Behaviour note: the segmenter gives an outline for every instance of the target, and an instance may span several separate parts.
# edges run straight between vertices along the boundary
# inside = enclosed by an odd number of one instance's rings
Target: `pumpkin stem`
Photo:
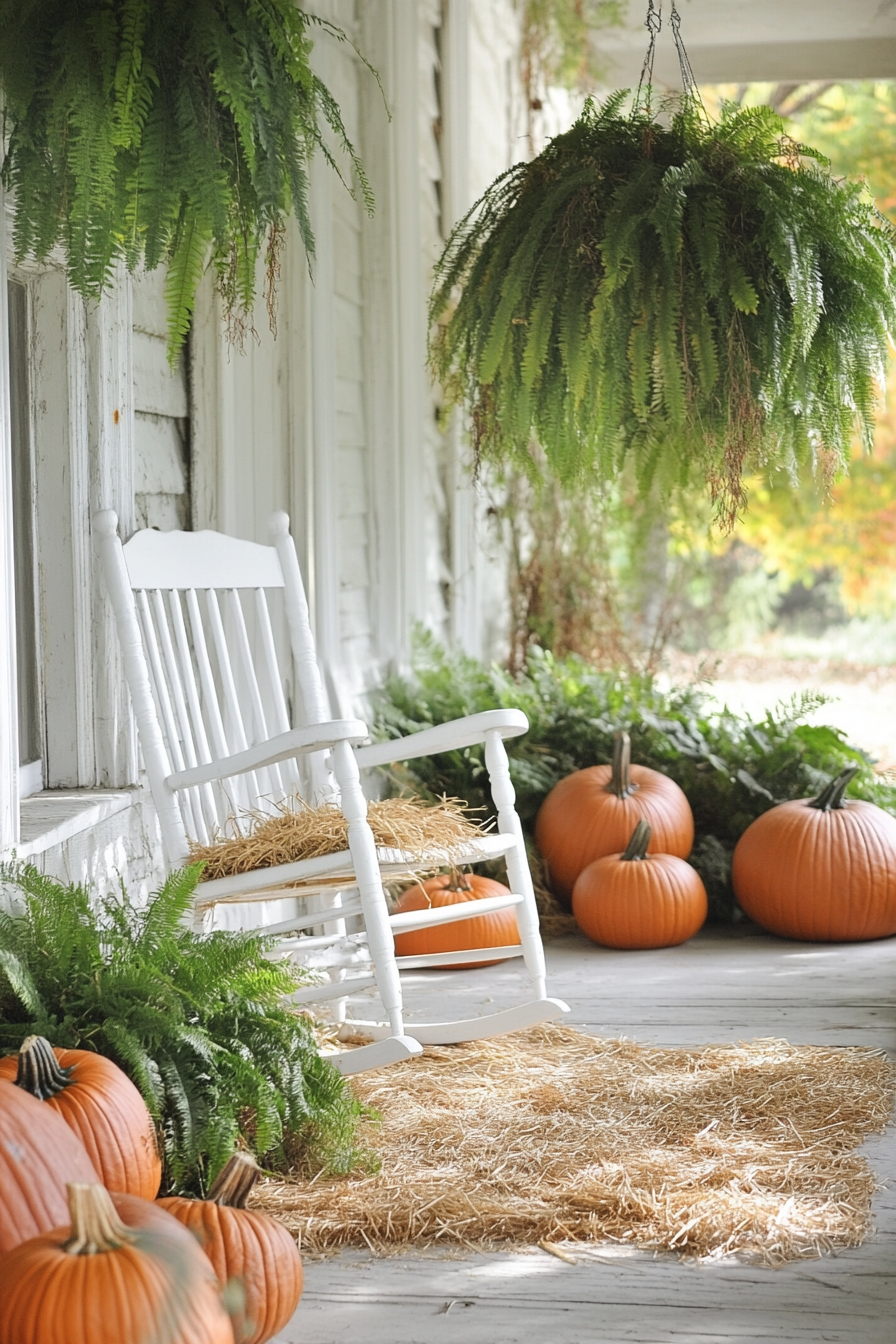
[[[107,1190],[100,1184],[70,1183],[66,1186],[71,1222],[71,1235],[63,1244],[62,1249],[70,1255],[93,1255],[115,1250],[136,1240],[134,1232],[121,1221]]]
[[[452,865],[450,872],[450,881],[447,890],[456,891],[468,891],[472,889],[466,873],[456,866]]]
[[[249,1195],[260,1176],[261,1172],[255,1160],[249,1153],[239,1152],[231,1156],[214,1181],[208,1193],[208,1200],[222,1206],[236,1208],[244,1208]]]
[[[46,1101],[64,1090],[70,1083],[71,1068],[62,1068],[59,1064],[52,1046],[46,1038],[32,1034],[24,1040],[20,1048],[15,1084],[41,1101]]]
[[[606,789],[621,799],[629,796],[637,790],[638,786],[631,781],[630,775],[631,753],[631,743],[629,734],[623,730],[615,734],[611,777]]]
[[[845,805],[843,796],[846,789],[859,769],[859,765],[852,765],[843,770],[840,774],[827,785],[815,799],[809,801],[808,806],[824,812],[843,809]]]
[[[637,861],[645,859],[652,832],[650,826],[645,820],[641,819],[637,823],[627,846],[621,857],[622,861]]]

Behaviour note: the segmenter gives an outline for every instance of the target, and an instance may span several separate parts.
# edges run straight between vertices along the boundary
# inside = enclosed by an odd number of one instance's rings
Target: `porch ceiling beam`
[[[802,82],[814,80],[896,79],[896,37],[862,37],[843,40],[757,42],[705,45],[685,40],[695,76],[699,83]],[[607,83],[617,87],[637,84],[644,55],[643,43],[636,48],[607,52]],[[655,83],[677,87],[680,83],[680,73],[674,52],[658,48],[654,68]]]

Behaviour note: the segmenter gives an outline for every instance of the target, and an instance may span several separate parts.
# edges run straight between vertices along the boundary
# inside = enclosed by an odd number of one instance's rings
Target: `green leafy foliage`
[[[0,866],[0,883],[13,898],[11,911],[0,909],[0,1049],[13,1050],[32,1032],[61,1047],[94,1050],[115,1060],[139,1087],[159,1127],[165,1157],[167,1186],[173,1191],[203,1192],[240,1140],[269,1166],[301,1165],[341,1172],[369,1159],[354,1143],[361,1110],[338,1071],[318,1054],[309,1021],[283,1005],[283,996],[297,989],[297,977],[287,964],[266,958],[271,941],[256,933],[196,933],[185,926],[201,865],[174,872],[144,907],[131,905],[123,889],[120,895],[95,900],[84,886],[63,886],[28,865]]]
[[[860,185],[834,179],[813,151],[787,138],[781,118],[770,108],[725,106],[715,123],[692,98],[684,98],[665,127],[643,105],[624,115],[625,92],[597,107],[589,101],[580,120],[532,161],[516,165],[496,180],[453,232],[437,268],[430,313],[434,328],[429,358],[450,402],[468,404],[479,458],[517,461],[534,474],[541,469],[533,438],[543,447],[547,468],[564,483],[611,479],[630,458],[643,495],[655,484],[668,492],[696,476],[708,482],[721,519],[729,528],[744,504],[743,470],[817,461],[829,477],[846,462],[856,428],[870,447],[877,384],[882,381],[889,332],[896,330],[896,231],[876,213]]]
[[[317,150],[339,171],[326,137],[328,130],[346,157],[369,210],[371,191],[332,94],[311,69],[309,29],[315,26],[344,42],[344,34],[331,23],[298,9],[292,0],[37,0],[0,0],[0,78],[9,140],[2,176],[15,195],[14,243],[17,256],[45,259],[57,244],[63,248],[72,285],[86,297],[98,297],[122,258],[130,269],[168,262],[169,356],[174,359],[188,331],[197,285],[210,257],[231,324],[251,323],[257,259],[264,248],[271,304],[286,216],[293,209],[309,258],[315,249],[308,211],[308,162]]]
[[[539,806],[554,784],[575,770],[612,761],[613,735],[622,727],[632,734],[632,761],[662,771],[680,784],[694,811],[696,839],[692,861],[706,881],[715,918],[729,921],[737,914],[730,882],[730,860],[735,844],[748,825],[777,802],[814,795],[849,763],[860,766],[849,795],[870,800],[896,815],[896,787],[877,777],[867,754],[849,744],[840,730],[804,721],[825,699],[809,692],[779,705],[756,722],[745,715],[708,709],[705,695],[695,686],[661,690],[651,676],[598,671],[576,658],[560,659],[534,648],[524,672],[516,676],[460,654],[449,655],[428,637],[419,637],[413,676],[390,678],[378,703],[377,724],[381,736],[394,737],[487,709],[517,707],[529,716],[529,733],[506,742],[522,826],[531,836]],[[446,794],[493,813],[482,747],[475,746],[399,766],[393,781],[434,798]]]

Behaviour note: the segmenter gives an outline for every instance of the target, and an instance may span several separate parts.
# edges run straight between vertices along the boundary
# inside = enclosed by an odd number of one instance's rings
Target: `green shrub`
[[[287,964],[266,958],[272,940],[257,933],[196,933],[183,923],[202,867],[198,864],[172,874],[143,908],[130,904],[126,892],[96,900],[84,886],[63,886],[28,865],[0,866],[0,881],[13,897],[11,910],[0,910],[0,1049],[13,1050],[31,1033],[43,1035],[59,1047],[96,1050],[118,1062],[140,1089],[158,1125],[165,1159],[167,1189],[201,1193],[240,1140],[270,1167],[298,1164],[315,1170],[344,1171],[370,1159],[356,1147],[356,1129],[363,1110],[336,1069],[319,1055],[309,1021],[283,1004],[283,996],[298,988],[298,977]]]
[[[730,921],[739,916],[730,883],[730,858],[738,838],[755,818],[778,802],[812,795],[850,763],[860,766],[849,795],[873,801],[896,816],[896,788],[876,777],[869,755],[848,743],[839,728],[807,724],[806,717],[826,699],[808,692],[776,707],[759,720],[709,707],[707,696],[693,685],[662,691],[652,677],[597,671],[577,658],[558,659],[538,649],[531,652],[525,672],[517,676],[462,655],[450,655],[425,635],[418,640],[413,675],[390,678],[378,700],[376,724],[381,737],[393,737],[483,710],[513,706],[526,712],[531,726],[527,735],[506,742],[522,825],[531,834],[539,806],[555,783],[573,770],[611,761],[613,736],[622,727],[632,734],[632,761],[663,771],[681,785],[694,810],[696,835],[692,861],[707,883],[713,918]],[[393,773],[393,782],[432,797],[446,794],[493,811],[481,746],[400,765]]]

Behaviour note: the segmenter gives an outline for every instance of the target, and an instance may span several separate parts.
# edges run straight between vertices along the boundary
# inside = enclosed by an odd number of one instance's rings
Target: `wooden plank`
[[[177,418],[185,418],[189,413],[185,368],[181,360],[173,371],[167,360],[166,340],[136,329],[133,334],[133,354],[134,400],[135,410]]]
[[[188,490],[185,457],[185,449],[180,422],[170,417],[138,411],[135,415],[135,448],[134,481],[135,494],[185,495]]]

